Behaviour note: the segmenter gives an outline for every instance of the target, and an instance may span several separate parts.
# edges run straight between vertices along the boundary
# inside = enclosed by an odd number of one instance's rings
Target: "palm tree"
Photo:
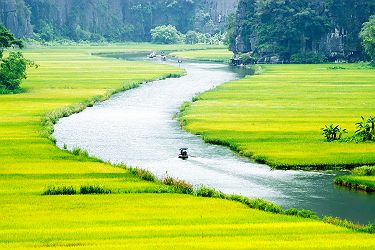
[[[361,137],[362,137],[363,141],[370,140],[372,139],[371,127],[370,126],[368,120],[366,120],[362,115],[361,118],[362,119],[360,122],[356,123],[357,129],[355,133],[357,135]]]
[[[339,125],[335,126],[332,124],[328,125],[330,126],[326,125],[325,128],[322,128],[323,134],[327,140],[328,141],[332,141],[339,140],[341,139],[343,134],[348,132],[346,131],[348,130],[340,128],[340,126]]]
[[[371,129],[370,133],[372,134],[372,139],[375,139],[375,117],[370,116],[367,120],[367,122],[369,125],[370,126],[371,124]]]

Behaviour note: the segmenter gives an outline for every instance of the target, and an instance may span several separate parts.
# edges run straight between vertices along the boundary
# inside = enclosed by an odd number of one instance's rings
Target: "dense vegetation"
[[[347,60],[352,61],[365,59],[359,35],[361,29],[364,22],[368,21],[370,16],[375,13],[375,2],[371,0],[354,1],[350,0],[281,0],[277,1],[263,0],[240,0],[237,13],[229,24],[228,31],[228,38],[231,49],[236,52],[251,52],[254,58],[262,62],[284,62],[305,63],[313,62],[320,63],[326,60]]]
[[[17,52],[11,51],[8,56],[4,58],[4,51],[15,46],[23,49],[23,43],[19,40],[14,37],[6,28],[0,25],[0,94],[11,93],[19,91],[19,86],[22,80],[26,78],[26,71],[27,67],[33,65],[32,62],[24,58],[21,52]]]
[[[52,249],[135,249],[161,248],[207,249],[265,248],[270,247],[299,249],[302,244],[307,248],[350,248],[360,245],[370,250],[375,247],[374,235],[356,233],[352,230],[327,224],[313,219],[305,219],[310,213],[291,210],[287,212],[299,216],[288,216],[251,209],[245,204],[221,199],[200,198],[189,195],[173,194],[173,184],[186,191],[189,187],[179,180],[165,180],[166,186],[160,182],[150,182],[134,176],[133,171],[103,163],[99,159],[88,158],[86,153],[76,150],[72,153],[59,150],[48,138],[48,126],[40,120],[48,114],[48,121],[56,119],[69,111],[82,109],[85,105],[78,105],[81,101],[89,105],[94,100],[101,100],[98,95],[108,97],[107,93],[113,93],[112,89],[126,89],[148,80],[181,73],[181,70],[164,65],[130,62],[90,56],[94,52],[130,51],[139,50],[175,50],[180,48],[153,45],[129,46],[121,47],[112,46],[100,47],[71,47],[27,50],[24,55],[35,60],[40,66],[38,70],[31,69],[28,78],[22,86],[27,91],[21,94],[0,96],[0,199],[1,207],[0,248],[7,249],[47,248]],[[278,209],[260,201],[249,201],[251,206]],[[199,196],[214,196],[218,193],[207,189],[199,189]],[[140,175],[145,179],[153,178],[144,170]],[[73,195],[50,195],[46,194],[77,194]],[[232,199],[248,201],[240,197]]]
[[[196,134],[200,134],[205,141],[229,146],[235,150],[262,163],[266,163],[276,168],[327,169],[325,168],[360,166],[375,163],[375,143],[361,140],[351,140],[336,142],[327,142],[322,136],[321,128],[326,124],[340,124],[341,128],[346,128],[348,132],[345,137],[353,137],[358,130],[359,117],[364,116],[364,131],[372,137],[372,124],[369,117],[373,115],[375,104],[375,71],[373,67],[367,64],[343,64],[334,66],[330,65],[268,65],[256,68],[259,74],[222,85],[213,90],[198,96],[192,104],[181,113],[181,122],[185,129]],[[336,135],[328,140],[338,139],[343,129],[336,128]]]
[[[98,1],[86,0],[9,0],[0,2],[0,9],[7,11],[5,15],[0,15],[0,21],[20,37],[32,37],[46,41],[66,39],[77,41],[151,41],[150,30],[160,25],[173,25],[182,33],[192,30],[211,34],[223,32],[227,14],[234,9],[237,0],[117,0],[102,0]]]
[[[369,21],[364,24],[360,34],[361,39],[363,40],[363,43],[365,50],[367,53],[371,58],[374,63],[375,63],[375,16],[372,16]]]

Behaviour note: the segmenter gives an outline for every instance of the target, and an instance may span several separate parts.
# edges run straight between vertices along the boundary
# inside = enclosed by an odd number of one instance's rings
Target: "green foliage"
[[[175,44],[180,42],[181,38],[181,33],[177,31],[176,27],[171,25],[166,25],[161,26],[158,26],[151,30],[151,34],[152,40],[153,43],[162,44]]]
[[[375,230],[374,225],[371,224],[365,225],[356,224],[347,220],[328,216],[323,218],[323,221],[330,224],[337,225],[339,226],[348,228],[356,231],[368,233],[372,234],[375,233]]]
[[[72,186],[57,186],[59,187],[54,186],[50,186],[41,194],[44,195],[73,195],[77,194],[77,193],[76,189]]]
[[[86,185],[80,186],[80,188],[78,192],[73,186],[68,186],[62,185],[64,186],[50,186],[41,194],[44,195],[73,195],[80,194],[84,195],[91,194],[109,194],[113,192],[109,189],[104,188],[98,185]]]
[[[40,26],[38,31],[37,32],[37,36],[38,34],[39,38],[45,41],[51,41],[55,39],[56,39],[56,35],[53,27],[52,24],[49,23],[43,20],[40,22]]]
[[[362,40],[363,45],[367,53],[371,58],[374,63],[375,61],[375,16],[371,16],[368,22],[364,23],[362,29],[360,33],[360,37]]]
[[[27,78],[26,70],[28,66],[34,66],[33,62],[30,61],[24,58],[21,52],[11,52],[7,58],[3,59],[0,65],[0,89],[2,85],[6,89],[12,91],[18,89],[23,79]]]
[[[334,126],[333,124],[329,124],[331,125],[326,125],[325,128],[322,128],[323,134],[327,141],[332,141],[339,140],[341,139],[343,134],[347,133],[346,129],[341,129],[339,125]]]
[[[359,138],[363,141],[368,141],[375,140],[375,117],[370,116],[368,119],[365,119],[362,115],[361,117],[361,121],[356,123],[357,129],[355,132],[355,136]]]
[[[200,186],[195,192],[196,196],[201,197],[221,198],[225,197],[225,194],[216,190],[215,189],[203,186]]]
[[[291,64],[292,63],[299,64],[319,64],[323,63],[327,61],[323,56],[317,53],[311,52],[307,53],[301,53],[293,54],[290,59]]]
[[[231,50],[236,53],[253,51],[265,57],[277,56],[282,61],[301,63],[318,63],[324,61],[325,57],[333,61],[342,57],[348,60],[357,60],[364,59],[361,54],[362,50],[358,36],[362,25],[374,11],[374,1],[370,0],[359,1],[345,0],[340,1],[324,0],[305,0],[283,1],[259,0],[240,0],[236,15],[229,20],[227,41]],[[341,30],[336,32],[335,38],[326,40],[336,30]],[[370,27],[364,32],[364,36],[369,37]],[[371,52],[371,43],[372,39],[368,38],[367,43]],[[340,32],[345,29],[345,35]],[[342,42],[342,47],[337,44]]]
[[[173,178],[173,177],[168,176],[163,179],[163,183],[166,185],[171,186],[174,188],[175,192],[185,194],[193,194],[194,188],[193,190],[193,186],[189,183],[183,180]]]
[[[375,176],[375,166],[361,166],[363,167],[358,167],[353,169],[352,172],[354,175],[361,176]]]
[[[129,171],[134,175],[139,177],[144,180],[153,182],[158,180],[157,179],[156,176],[153,174],[148,170],[137,168],[130,168]]]
[[[194,31],[188,31],[185,36],[185,43],[188,44],[195,44],[199,43],[199,41],[198,32]]]
[[[15,39],[14,35],[10,33],[7,29],[0,25],[0,94],[13,93],[19,92],[19,87],[23,79],[27,78],[26,70],[28,66],[33,66],[38,67],[33,62],[24,58],[21,52],[10,52],[8,57],[4,59],[3,54],[4,50],[14,46],[18,46],[19,48],[23,48],[23,44],[19,39]]]
[[[0,61],[3,57],[3,54],[4,50],[10,48],[14,46],[18,46],[19,48],[23,48],[23,44],[21,40],[16,39],[12,33],[7,29],[4,26],[0,25]]]
[[[84,194],[82,195],[89,194],[109,194],[113,192],[109,189],[107,189],[98,185],[85,185],[80,187],[80,194]]]

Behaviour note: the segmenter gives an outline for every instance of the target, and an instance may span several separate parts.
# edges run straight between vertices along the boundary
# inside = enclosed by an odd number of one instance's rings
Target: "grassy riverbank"
[[[353,189],[358,190],[366,191],[367,192],[375,192],[375,168],[373,165],[372,167],[368,166],[363,166],[365,167],[360,167],[356,168],[352,171],[352,175],[346,176],[341,176],[336,178],[335,180],[335,184]]]
[[[187,195],[160,193],[169,191],[169,187],[157,182],[147,182],[133,176],[130,171],[91,159],[79,154],[75,155],[59,149],[46,137],[42,121],[46,114],[84,101],[95,96],[102,96],[113,90],[125,88],[141,82],[182,73],[179,69],[164,65],[157,65],[144,62],[140,63],[90,56],[90,52],[100,52],[156,49],[154,45],[127,45],[129,46],[40,48],[27,50],[25,55],[38,63],[41,67],[30,70],[28,79],[22,86],[26,92],[14,95],[0,95],[0,249],[7,249],[79,249],[117,249],[121,248],[134,249],[169,249],[182,248],[186,249],[275,248],[298,248],[302,245],[308,248],[352,248],[360,246],[372,250],[375,246],[374,236],[327,224],[316,220],[273,214],[251,209],[240,203],[226,200],[194,197]],[[52,196],[41,195],[46,188],[52,186],[72,186],[77,189],[83,185],[99,185],[114,192],[112,194],[92,195]],[[170,47],[158,47],[164,51]]]
[[[356,129],[354,124],[359,121],[361,116],[367,117],[374,114],[375,100],[375,69],[363,64],[347,64],[343,65],[265,65],[261,74],[250,76],[244,79],[225,84],[211,91],[200,95],[194,103],[183,112],[181,117],[184,128],[192,133],[199,134],[208,142],[227,145],[244,155],[277,168],[284,168],[323,169],[337,167],[352,167],[375,163],[375,143],[368,143],[326,142],[321,134],[321,128],[330,123],[339,124],[350,131],[347,136],[352,135]]]
[[[181,58],[198,60],[202,61],[223,62],[229,62],[229,61],[233,56],[233,52],[230,51],[225,49],[211,49],[209,50],[201,50],[183,51],[179,51],[171,53],[170,55],[176,57]]]

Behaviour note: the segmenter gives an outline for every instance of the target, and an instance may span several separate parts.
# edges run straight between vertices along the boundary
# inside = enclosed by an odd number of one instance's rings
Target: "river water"
[[[255,163],[234,153],[226,147],[204,143],[199,137],[182,131],[177,121],[173,119],[183,101],[189,101],[197,94],[211,89],[218,85],[241,77],[240,73],[232,71],[229,66],[218,64],[185,62],[180,66],[186,69],[186,76],[147,83],[137,88],[115,95],[109,100],[86,109],[82,112],[60,120],[56,125],[54,135],[57,140],[57,145],[62,148],[65,143],[69,148],[78,147],[87,150],[89,154],[114,163],[124,163],[130,166],[148,169],[161,178],[167,175],[185,180],[197,186],[201,185],[210,186],[229,194],[239,194],[251,197],[261,198],[274,202],[286,208],[295,207],[301,209],[309,209],[317,212],[319,216],[326,215],[337,216],[361,223],[375,223],[375,195],[351,191],[333,185],[333,179],[338,173],[331,173],[271,170],[268,166]],[[192,156],[188,161],[183,161],[177,158],[180,147],[187,147]]]

